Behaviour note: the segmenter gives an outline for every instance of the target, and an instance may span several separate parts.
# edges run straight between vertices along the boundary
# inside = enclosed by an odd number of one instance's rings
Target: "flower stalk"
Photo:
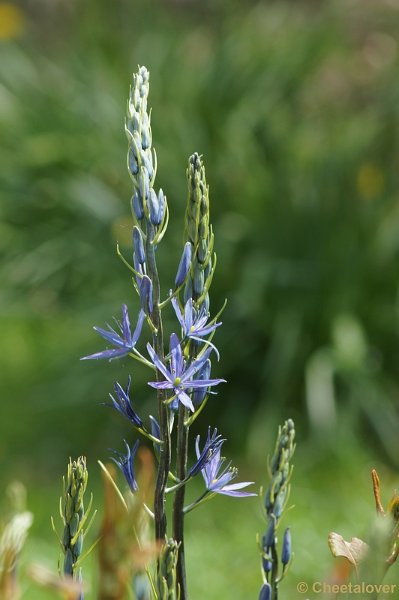
[[[205,174],[205,169],[199,155],[195,153],[190,157],[187,171],[188,193],[185,223],[185,250],[190,246],[191,267],[187,272],[187,276],[184,292],[184,302],[192,316],[194,307],[198,310],[203,309],[208,313],[209,303],[209,297],[205,289],[205,269],[210,265],[213,246],[213,236],[209,223],[209,194]],[[184,512],[185,486],[182,486],[176,493],[173,509],[173,529],[174,539],[180,544],[177,565],[177,580],[180,587],[181,600],[187,600],[187,587],[185,565],[184,525]],[[183,481],[187,475],[187,463],[189,432],[188,413],[186,406],[180,405],[178,414],[177,437],[177,461],[176,465],[177,477]],[[195,340],[188,338],[185,351],[189,354],[190,362],[198,357],[199,345]],[[178,301],[175,300],[175,311],[178,312]],[[208,267],[207,278],[211,271]],[[190,333],[190,326],[188,332],[183,333]]]
[[[82,575],[80,563],[83,558],[82,554],[84,538],[90,527],[96,513],[94,512],[89,522],[88,521],[91,510],[93,497],[91,496],[87,509],[85,509],[84,500],[88,479],[88,473],[85,457],[79,457],[75,462],[70,459],[67,470],[67,475],[63,479],[63,493],[60,499],[60,514],[64,527],[62,537],[59,539],[64,556],[63,567],[63,572],[64,576],[69,577],[82,585]],[[83,591],[80,592],[80,600],[83,600]],[[57,533],[53,522],[52,522],[55,533]]]
[[[156,542],[164,547],[158,558],[156,574],[150,578],[153,593],[158,600],[188,600],[185,568],[184,515],[216,495],[249,496],[254,494],[239,491],[249,482],[229,484],[238,472],[219,455],[223,440],[216,430],[209,434],[201,451],[198,438],[196,447],[197,461],[188,469],[188,447],[190,426],[204,408],[212,388],[225,380],[211,378],[211,357],[214,352],[219,360],[219,353],[213,342],[215,331],[222,324],[217,322],[221,312],[212,319],[209,313],[209,291],[217,260],[213,252],[214,237],[209,222],[209,196],[203,163],[198,153],[190,156],[187,173],[188,196],[182,253],[168,297],[161,302],[161,285],[157,263],[157,250],[168,225],[169,213],[166,198],[161,188],[157,193],[154,188],[157,164],[152,142],[150,115],[147,108],[150,75],[144,66],[134,75],[129,97],[125,130],[128,138],[128,170],[134,186],[131,202],[133,219],[132,236],[133,255],[132,265],[123,257],[117,245],[117,254],[131,272],[132,282],[141,304],[135,328],[132,333],[127,304],[122,305],[122,320],[114,327],[94,328],[112,347],[84,358],[93,359],[132,358],[151,369],[151,379],[147,384],[156,390],[157,418],[150,416],[151,425],[148,430],[130,395],[130,374],[126,389],[116,381],[114,387],[115,395],[110,394],[111,403],[106,403],[125,417],[137,432],[152,441],[158,464],[153,507],[145,506],[146,513],[153,519]],[[114,461],[123,473],[133,495],[140,492],[135,476],[134,459],[138,444],[125,442],[126,454],[115,451]],[[201,473],[207,488],[198,500],[185,507],[185,489],[190,480]],[[170,332],[169,351],[165,347],[162,310],[168,308],[174,310],[181,333]],[[146,347],[149,360],[136,348],[146,323],[150,334]],[[168,530],[166,494],[174,495],[171,536]],[[177,450],[172,463],[172,443],[175,437]]]
[[[157,195],[153,188],[156,172],[156,154],[152,147],[152,137],[150,121],[150,115],[147,110],[147,103],[149,88],[149,73],[144,66],[134,75],[128,103],[127,120],[125,129],[128,139],[128,169],[134,185],[134,191],[132,199],[132,211],[136,225],[134,229],[134,260],[136,271],[142,275],[142,281],[138,283],[142,308],[147,315],[152,326],[152,341],[153,347],[160,360],[164,361],[164,348],[162,318],[160,307],[160,284],[156,259],[156,244],[160,241],[167,224],[167,210],[166,199],[161,189]],[[171,460],[169,414],[166,406],[167,394],[164,389],[157,390],[159,424],[161,444],[159,448],[159,466],[154,499],[155,535],[158,540],[164,540],[167,527],[165,508],[165,493]],[[163,380],[162,374],[157,368],[156,377],[158,382]]]
[[[287,527],[283,535],[281,555],[279,558],[277,531],[288,501],[290,490],[290,481],[292,474],[291,460],[295,450],[295,429],[293,419],[289,419],[279,429],[274,453],[268,465],[269,475],[271,480],[264,496],[264,512],[267,523],[267,527],[262,539],[260,550],[261,557],[263,584],[259,598],[270,598],[270,600],[278,600],[279,584],[287,572],[292,559],[291,534]]]

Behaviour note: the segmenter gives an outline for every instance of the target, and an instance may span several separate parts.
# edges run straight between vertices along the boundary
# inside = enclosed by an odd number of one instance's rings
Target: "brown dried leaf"
[[[331,532],[328,537],[328,545],[334,557],[344,557],[353,565],[357,567],[360,561],[364,559],[368,551],[369,546],[359,538],[353,537],[349,542],[345,541],[343,537],[335,532]]]

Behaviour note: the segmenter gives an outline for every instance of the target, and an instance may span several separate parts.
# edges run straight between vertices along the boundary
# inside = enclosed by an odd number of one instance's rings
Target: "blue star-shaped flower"
[[[211,379],[193,380],[192,378],[206,361],[211,353],[212,348],[207,349],[202,355],[187,366],[184,360],[180,343],[176,334],[172,334],[170,340],[170,371],[164,364],[157,355],[151,345],[147,343],[147,349],[153,363],[165,378],[165,381],[157,382],[149,382],[149,385],[157,389],[169,389],[173,390],[176,397],[182,404],[194,412],[194,406],[190,397],[185,390],[207,388],[226,381],[223,379]]]
[[[207,324],[209,317],[209,313],[204,309],[200,309],[198,312],[194,307],[192,298],[188,299],[184,307],[184,314],[181,309],[179,302],[176,297],[172,297],[171,301],[177,317],[182,328],[183,337],[206,343],[214,349],[219,360],[219,353],[216,347],[207,340],[202,339],[206,336],[212,333],[218,327],[223,324],[221,323]]]
[[[140,336],[145,315],[143,311],[140,311],[136,327],[133,334],[131,332],[130,323],[127,306],[123,303],[122,308],[122,322],[115,320],[120,331],[120,334],[115,331],[109,324],[107,324],[108,330],[103,329],[99,327],[94,327],[94,330],[98,332],[105,340],[115,346],[114,348],[105,350],[82,358],[81,360],[98,359],[107,358],[111,360],[117,358],[125,356],[132,351]]]
[[[212,458],[214,454],[222,445],[225,440],[223,439],[221,435],[217,433],[217,429],[215,428],[211,436],[210,433],[210,428],[208,428],[208,434],[206,442],[203,449],[197,457],[197,461],[191,468],[188,473],[188,477],[192,477],[196,475],[209,463]],[[197,436],[198,441],[200,436]]]
[[[121,385],[117,382],[114,383],[114,389],[116,393],[116,399],[111,393],[109,395],[113,403],[108,403],[105,405],[113,407],[126,417],[132,424],[140,429],[144,428],[143,427],[143,422],[139,415],[135,411],[132,404],[129,393],[130,393],[131,379],[130,375],[129,375],[126,389],[123,389]]]
[[[253,483],[254,482],[245,482],[229,484],[236,476],[238,472],[236,468],[231,467],[229,462],[220,473],[225,458],[221,458],[221,443],[215,450],[210,459],[201,470],[205,483],[206,487],[209,492],[222,494],[230,496],[240,497],[251,496],[255,496],[258,494],[238,491],[239,490]],[[199,459],[201,455],[199,444],[199,436],[197,436],[195,447],[197,458]],[[208,429],[208,438],[205,445],[209,444],[210,438],[210,433]]]
[[[111,450],[116,454],[117,458],[111,457],[111,458],[120,469],[122,472],[126,480],[131,491],[134,492],[138,490],[138,486],[135,478],[134,467],[134,458],[138,448],[139,443],[138,439],[132,448],[130,448],[125,439],[124,441],[126,446],[127,451],[126,456],[120,453],[115,450]]]

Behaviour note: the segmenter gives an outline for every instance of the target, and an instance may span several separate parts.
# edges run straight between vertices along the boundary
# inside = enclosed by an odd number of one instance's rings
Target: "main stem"
[[[176,570],[176,580],[180,590],[180,600],[188,600],[187,589],[185,563],[184,534],[184,513],[183,513],[185,494],[185,485],[176,491],[173,509],[173,526],[174,538],[179,544],[178,560]],[[181,403],[179,407],[178,420],[177,443],[177,476],[181,481],[187,476],[187,464],[188,444],[189,428],[185,423],[187,419],[187,410]]]
[[[271,580],[272,586],[272,600],[278,600],[278,558],[275,540],[271,548],[272,568]]]
[[[157,393],[159,422],[161,434],[161,439],[159,464],[154,499],[155,535],[156,539],[164,542],[167,531],[167,521],[165,507],[165,491],[167,484],[168,474],[170,469],[171,455],[169,421],[169,414],[167,406],[165,405],[166,395],[165,390],[158,389]],[[146,252],[146,257],[148,273],[153,285],[153,310],[151,314],[151,319],[156,331],[153,334],[153,345],[156,353],[162,362],[164,361],[164,352],[163,331],[161,313],[159,308],[160,294],[160,285],[153,242],[155,235],[155,229],[153,225],[148,222],[147,227]],[[161,373],[157,370],[156,376],[158,382],[164,379]]]

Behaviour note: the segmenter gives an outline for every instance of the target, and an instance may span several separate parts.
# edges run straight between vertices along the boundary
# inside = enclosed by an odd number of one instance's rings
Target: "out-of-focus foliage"
[[[172,282],[181,250],[186,187],[186,159],[194,150],[203,153],[207,169],[218,260],[212,303],[214,311],[229,297],[222,330],[217,339],[223,363],[217,369],[229,382],[210,404],[206,422],[223,422],[223,433],[238,444],[251,429],[253,450],[262,446],[266,427],[272,440],[274,424],[290,413],[301,427],[321,433],[318,445],[329,444],[338,429],[372,439],[398,464],[398,381],[399,163],[398,135],[399,93],[398,3],[394,0],[333,0],[325,2],[227,2],[122,0],[44,1],[0,5],[0,26],[0,279],[1,365],[0,462],[8,456],[31,467],[37,461],[59,468],[68,454],[103,455],[124,425],[99,406],[111,389],[112,377],[127,380],[127,363],[80,364],[77,358],[102,347],[89,328],[119,314],[122,301],[137,306],[127,272],[114,254],[117,239],[129,254],[131,223],[129,215],[130,184],[126,169],[126,143],[122,127],[130,75],[139,62],[150,68],[153,140],[158,154],[158,183],[167,192],[172,215],[161,259],[164,292]],[[144,403],[152,401],[141,372],[132,380]]]

